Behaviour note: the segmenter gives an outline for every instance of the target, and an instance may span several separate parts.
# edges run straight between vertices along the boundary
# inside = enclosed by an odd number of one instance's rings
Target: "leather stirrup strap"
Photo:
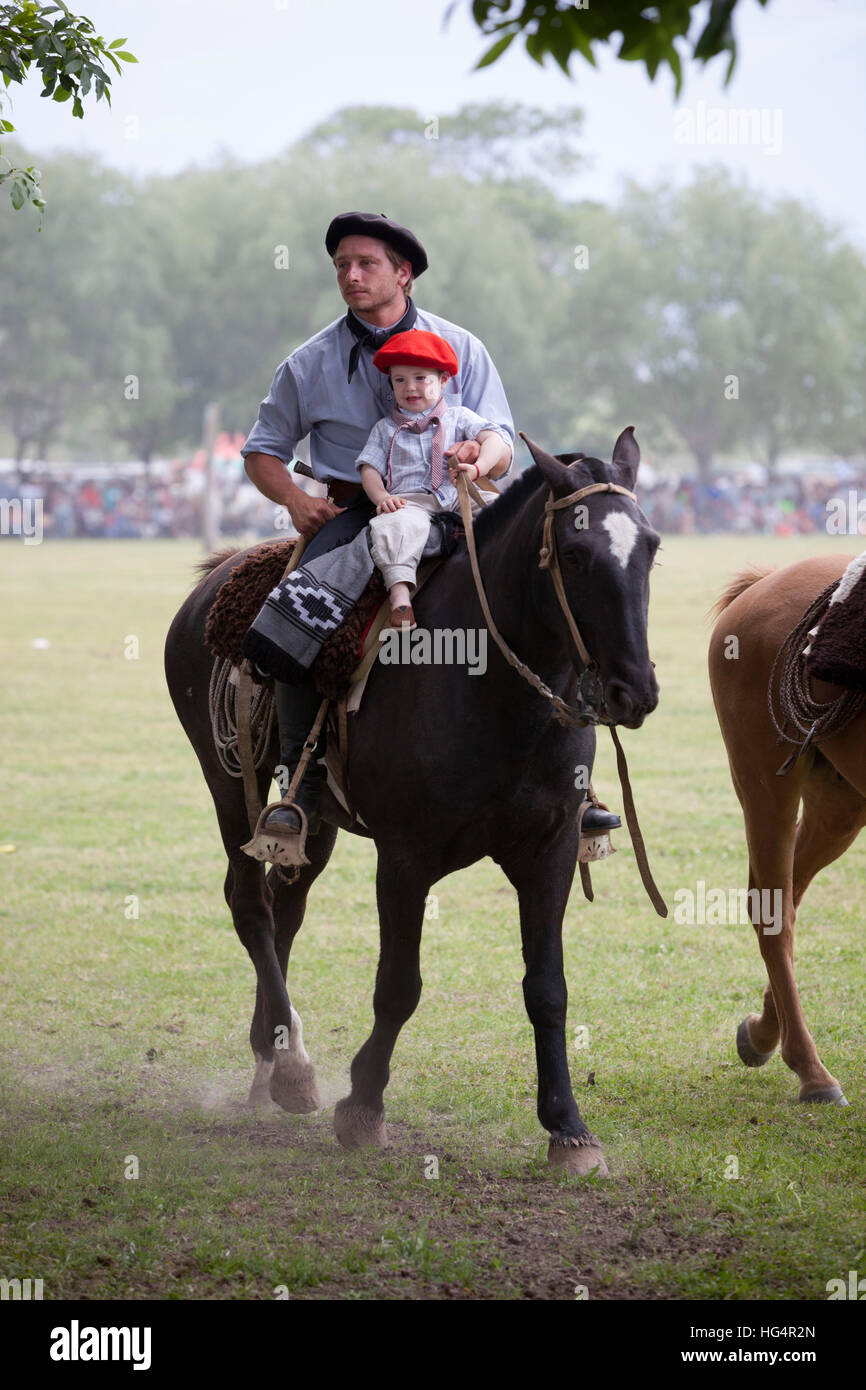
[[[323,697],[321,702],[313,725],[306,738],[300,758],[287,790],[282,799],[286,803],[294,802],[295,795],[306,771],[310,758],[318,740],[330,701],[330,697]]]
[[[585,861],[579,860],[578,865],[582,890],[587,901],[592,902],[594,898],[594,894],[589,863]],[[578,838],[583,835],[583,820],[585,812],[592,803],[589,799],[585,799],[579,808],[578,815]]]
[[[353,820],[357,819],[350,793],[348,771],[348,733],[347,710],[347,697],[344,693],[337,702],[338,729],[338,745],[342,784],[342,788],[347,808]]]
[[[235,713],[238,755],[242,776],[246,811],[250,826],[250,831],[254,836],[262,808],[254,760],[251,721],[251,707],[253,695],[253,684],[250,664],[248,660],[240,666],[235,701]],[[306,537],[299,537],[293,548],[291,556],[282,577],[283,580],[297,567],[307,543]]]
[[[238,755],[242,774],[245,805],[251,834],[254,834],[262,807],[258,786],[258,780],[254,762],[251,723],[251,706],[253,695],[253,686],[250,663],[246,659],[240,668],[236,690],[236,718]]]

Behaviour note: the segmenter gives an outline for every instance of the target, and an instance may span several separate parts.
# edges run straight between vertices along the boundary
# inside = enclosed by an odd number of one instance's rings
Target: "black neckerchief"
[[[384,345],[394,334],[410,330],[414,326],[417,316],[417,310],[411,298],[407,296],[407,308],[401,319],[391,327],[379,330],[371,329],[357,318],[351,309],[347,311],[346,324],[356,340],[351,349],[348,367],[348,383],[351,381],[357,367],[362,348],[369,347],[373,353]]]

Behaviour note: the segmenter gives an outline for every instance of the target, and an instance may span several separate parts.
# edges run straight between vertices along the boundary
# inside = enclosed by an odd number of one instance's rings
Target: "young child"
[[[442,393],[445,382],[459,370],[458,358],[450,344],[440,336],[418,329],[394,335],[373,357],[374,365],[391,379],[396,405],[391,417],[377,421],[357,461],[364,490],[378,511],[370,523],[372,556],[390,593],[392,627],[416,626],[409,598],[434,512],[458,511],[459,503],[455,484],[458,471],[466,471],[472,481],[488,473],[502,453],[497,438],[512,442],[501,428],[464,407],[447,407]],[[475,450],[460,450],[461,442],[476,441]],[[450,461],[459,450],[465,456],[461,462]],[[467,452],[474,455],[474,461],[466,461]]]

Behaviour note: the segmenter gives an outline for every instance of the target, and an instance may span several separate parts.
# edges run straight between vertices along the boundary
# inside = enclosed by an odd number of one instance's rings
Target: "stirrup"
[[[302,807],[295,801],[281,800],[267,804],[260,814],[252,838],[239,848],[252,858],[286,868],[300,868],[311,863],[304,853],[308,831],[308,818]],[[269,814],[281,807],[289,807],[299,815],[301,822],[301,830],[295,831],[286,826],[277,825],[264,828]]]
[[[586,810],[591,806],[596,804],[594,799],[587,798],[582,802],[578,815],[579,840],[578,857],[578,862],[584,864],[611,857],[616,851],[611,841],[609,831],[597,832],[593,834],[583,834],[583,821]]]

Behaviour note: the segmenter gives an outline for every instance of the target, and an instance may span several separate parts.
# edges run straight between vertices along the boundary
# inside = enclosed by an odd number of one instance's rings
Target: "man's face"
[[[359,235],[351,235],[341,239],[334,256],[338,285],[343,298],[350,308],[362,318],[370,319],[372,313],[397,301],[403,303],[404,287],[411,277],[411,264],[407,261],[398,269],[393,266],[387,255],[385,244],[378,239]]]
[[[442,392],[442,386],[447,377],[434,369],[410,364],[398,364],[390,368],[390,377],[397,405],[408,411],[421,413],[436,403]]]

